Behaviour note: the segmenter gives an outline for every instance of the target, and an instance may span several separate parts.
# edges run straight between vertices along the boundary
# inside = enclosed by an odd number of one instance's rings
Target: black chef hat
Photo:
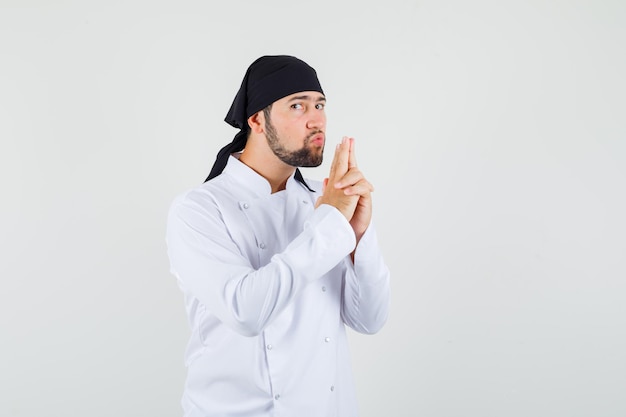
[[[224,121],[232,126],[241,129],[236,135],[231,143],[222,148],[219,152],[210,173],[205,182],[221,174],[227,163],[230,154],[242,151],[245,147],[249,131],[247,120],[250,116],[282,98],[295,93],[305,91],[316,91],[324,94],[315,70],[303,61],[292,56],[280,55],[276,56],[262,56],[252,63],[247,70],[239,90]],[[295,178],[308,188],[299,170],[296,169]]]

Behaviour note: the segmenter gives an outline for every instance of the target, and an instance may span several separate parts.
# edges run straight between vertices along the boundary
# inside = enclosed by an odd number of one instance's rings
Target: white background
[[[171,2],[142,0],[94,2],[0,0],[0,282],[0,416],[178,416],[184,376],[183,353],[188,333],[181,294],[168,270],[164,234],[167,209],[175,195],[205,180],[216,153],[237,132],[222,121],[249,63],[264,54],[295,54],[316,68],[328,98],[328,139],[331,146],[344,135],[356,136],[360,166],[375,186],[375,216],[381,244],[393,275],[392,312],[387,326],[376,336],[350,335],[360,405],[363,417],[396,416],[626,416],[626,1],[576,1],[289,1]],[[323,178],[330,162],[328,157],[321,168],[305,171],[305,176]]]

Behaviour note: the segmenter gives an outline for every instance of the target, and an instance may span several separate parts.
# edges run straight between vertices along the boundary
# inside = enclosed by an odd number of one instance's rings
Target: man
[[[298,166],[320,166],[325,142],[325,97],[313,68],[292,56],[263,56],[250,65],[225,121],[240,129],[232,143],[221,149],[207,182],[175,199],[168,218],[167,244],[172,270],[183,292],[192,332],[186,355],[188,374],[182,402],[186,416],[281,416],[290,417],[357,416],[357,411],[344,324],[361,333],[376,333],[386,321],[389,299],[389,273],[380,253],[371,221],[371,186],[357,167],[353,139],[345,138],[337,145],[328,178],[322,183],[304,180]]]

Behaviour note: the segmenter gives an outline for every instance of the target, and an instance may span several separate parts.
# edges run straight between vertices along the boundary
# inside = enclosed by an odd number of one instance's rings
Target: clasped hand
[[[330,170],[329,177],[324,180],[323,195],[316,201],[316,207],[322,204],[328,204],[338,209],[350,223],[355,233],[358,242],[369,225],[372,211],[371,194],[373,187],[365,178],[357,166],[354,149],[354,138],[344,137],[341,143],[337,145],[333,161]]]

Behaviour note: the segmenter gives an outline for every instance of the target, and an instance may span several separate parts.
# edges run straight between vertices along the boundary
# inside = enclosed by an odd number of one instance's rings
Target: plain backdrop
[[[316,68],[328,98],[328,143],[333,146],[344,134],[356,137],[359,165],[375,187],[375,216],[380,242],[392,273],[392,311],[385,329],[370,337],[349,331],[361,416],[491,417],[626,416],[626,3],[622,0],[521,1],[399,0],[373,1],[56,1],[0,0],[0,417],[179,416],[184,377],[183,354],[188,334],[182,296],[169,269],[164,239],[166,214],[174,196],[204,181],[217,151],[237,133],[222,121],[248,65],[262,54],[295,54]],[[320,168],[305,170],[305,177],[324,178],[330,164],[330,156]]]

